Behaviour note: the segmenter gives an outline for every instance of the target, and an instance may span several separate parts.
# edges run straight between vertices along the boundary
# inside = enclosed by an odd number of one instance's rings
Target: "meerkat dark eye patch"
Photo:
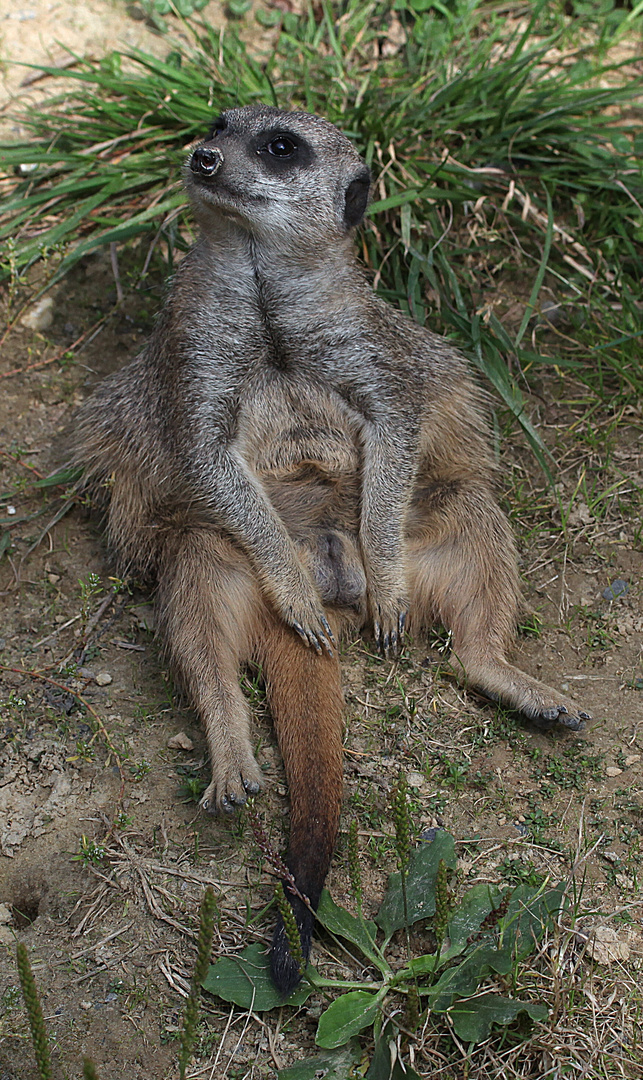
[[[212,123],[210,127],[205,141],[210,141],[216,137],[220,133],[225,130],[228,126],[227,120],[222,116],[218,116]]]
[[[351,181],[346,189],[345,196],[344,221],[347,228],[356,227],[361,221],[367,208],[371,179],[369,170],[365,167],[361,173]]]
[[[293,133],[285,131],[274,130],[262,134],[256,142],[255,147],[257,153],[261,158],[265,166],[273,172],[279,172],[294,168],[304,168],[311,164],[314,159],[314,152],[306,141]]]

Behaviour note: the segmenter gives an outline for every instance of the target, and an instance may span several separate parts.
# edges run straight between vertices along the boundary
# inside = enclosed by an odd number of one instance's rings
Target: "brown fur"
[[[493,470],[480,400],[463,359],[442,339],[421,329],[375,298],[351,252],[351,231],[366,206],[368,174],[347,139],[320,118],[259,107],[231,111],[191,161],[185,177],[204,234],[180,266],[168,301],[148,348],[136,362],[104,383],[80,411],[74,457],[85,466],[85,485],[108,503],[108,538],[121,572],[156,581],[159,628],[170,664],[204,723],[213,774],[201,804],[208,810],[232,810],[262,786],[250,741],[248,707],[238,685],[239,668],[250,662],[261,665],[290,789],[291,821],[288,861],[300,890],[317,906],[338,829],[342,786],[341,732],[343,703],[335,638],[344,630],[371,624],[383,652],[396,652],[407,620],[415,632],[441,621],[452,633],[453,661],[463,680],[534,719],[579,727],[584,716],[573,703],[511,666],[505,656],[514,636],[519,600],[515,550],[509,527],[493,496]],[[284,993],[299,979],[280,924],[273,948],[273,975]],[[306,956],[310,947],[312,916],[293,898]],[[296,153],[272,160],[275,147],[283,138],[296,142]]]

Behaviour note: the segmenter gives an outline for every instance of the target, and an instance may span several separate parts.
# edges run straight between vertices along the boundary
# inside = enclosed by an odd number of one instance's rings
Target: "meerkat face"
[[[362,219],[367,205],[370,183],[370,172],[348,139],[331,124],[319,117],[301,112],[284,112],[268,106],[250,106],[224,112],[213,124],[207,139],[192,152],[184,171],[186,186],[197,215],[211,221],[213,214],[234,218],[249,231],[281,244],[285,241],[291,247],[303,242],[317,243],[345,237]]]

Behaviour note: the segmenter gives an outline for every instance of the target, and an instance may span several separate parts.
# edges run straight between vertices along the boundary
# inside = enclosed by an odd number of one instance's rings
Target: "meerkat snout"
[[[192,173],[209,178],[213,177],[219,170],[223,163],[223,155],[220,149],[216,147],[209,147],[203,146],[197,148],[193,153],[189,161],[189,167]]]

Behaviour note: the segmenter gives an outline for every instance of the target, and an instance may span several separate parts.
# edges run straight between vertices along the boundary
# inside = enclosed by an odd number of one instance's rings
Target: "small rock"
[[[606,773],[608,777],[615,777],[621,775],[623,771],[622,769],[614,766],[606,767]]]
[[[92,1002],[84,1000],[80,1002],[80,1006],[83,1010],[87,1011],[93,1008],[92,1003]]]
[[[622,579],[617,579],[609,585],[602,593],[603,598],[612,601],[628,593],[629,591],[629,586],[628,582]]]
[[[61,579],[60,575],[55,574],[53,573],[47,574],[49,583],[54,585],[58,583]]]
[[[606,850],[601,853],[602,857],[609,862],[613,864],[620,862],[620,857],[617,852],[613,851]]]
[[[24,314],[20,321],[22,325],[28,329],[35,331],[41,331],[50,327],[53,321],[54,313],[54,301],[52,297],[43,297]]]
[[[0,904],[0,925],[6,925],[12,921],[12,913],[10,909],[4,904]]]
[[[194,747],[193,742],[185,732],[180,732],[169,738],[166,746],[171,749],[178,749],[186,751],[191,751]]]
[[[625,767],[628,768],[632,765],[641,760],[641,756],[637,754],[629,755],[625,758]]]
[[[407,775],[407,782],[409,786],[415,788],[419,788],[423,786],[425,782],[425,778],[424,775],[416,771],[410,771]]]
[[[98,686],[106,686],[112,683],[113,681],[112,675],[107,672],[99,672],[95,677],[95,681]]]
[[[587,946],[587,954],[599,964],[610,964],[616,961],[628,961],[630,954],[630,948],[628,943],[620,939],[617,933],[612,927],[600,926],[595,928]]]
[[[9,504],[6,508],[7,513],[10,517],[11,516],[15,515],[17,512],[16,506]]]

